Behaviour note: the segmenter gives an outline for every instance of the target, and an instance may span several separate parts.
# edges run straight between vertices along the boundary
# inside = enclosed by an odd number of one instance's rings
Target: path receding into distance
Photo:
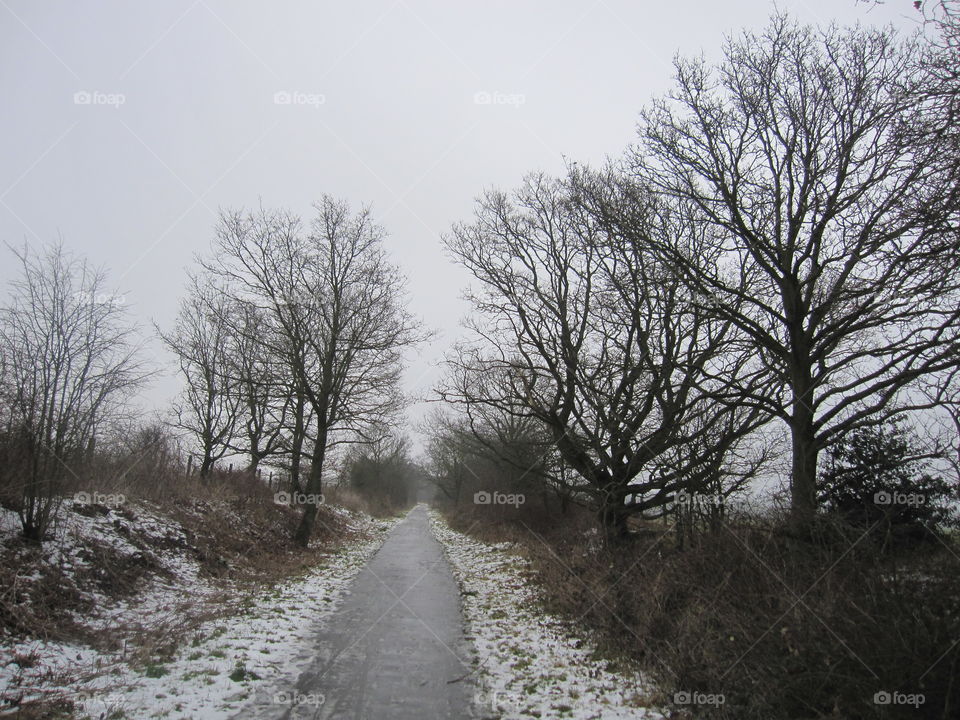
[[[471,718],[472,682],[469,645],[464,635],[458,588],[441,547],[430,531],[426,506],[418,505],[390,532],[383,545],[353,581],[339,608],[325,620],[315,640],[315,659],[286,689],[288,697],[299,696],[301,704],[279,704],[273,697],[274,689],[256,700],[236,716],[237,720],[337,719],[348,720],[431,720]]]

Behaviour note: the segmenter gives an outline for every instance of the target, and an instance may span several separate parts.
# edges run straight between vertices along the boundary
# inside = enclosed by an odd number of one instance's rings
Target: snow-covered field
[[[431,523],[435,534],[444,546],[461,588],[464,613],[478,656],[476,711],[480,718],[501,718],[507,720],[526,718],[570,718],[576,720],[662,720],[663,714],[646,706],[654,688],[639,675],[612,673],[605,661],[594,659],[594,645],[568,624],[542,611],[536,589],[524,576],[524,560],[509,551],[509,544],[492,545],[479,542],[449,528],[438,513],[431,511]]]
[[[94,594],[91,611],[76,619],[104,638],[127,633],[139,623],[158,625],[178,647],[168,662],[145,665],[130,662],[128,643],[118,637],[112,648],[43,641],[16,642],[0,637],[0,715],[4,706],[51,695],[73,704],[76,718],[150,718],[216,720],[234,715],[255,693],[275,695],[278,703],[289,701],[282,683],[297,675],[296,670],[315,654],[308,642],[321,620],[333,610],[350,581],[380,545],[395,521],[374,521],[338,510],[353,529],[364,531],[371,539],[341,548],[303,576],[264,591],[258,596],[235,592],[229,585],[211,583],[200,576],[196,560],[175,552],[158,553],[150,561],[159,561],[163,571],[135,596],[119,601]],[[144,550],[126,542],[110,520],[67,513],[57,532],[62,536],[45,551],[69,573],[85,563],[79,543],[70,543],[70,537],[97,538],[123,556],[135,557]],[[180,542],[178,526],[138,509],[137,530],[156,533],[157,540],[175,546]],[[177,619],[187,612],[200,613],[214,611],[215,618],[178,627]],[[13,518],[0,517],[0,534],[14,529]]]

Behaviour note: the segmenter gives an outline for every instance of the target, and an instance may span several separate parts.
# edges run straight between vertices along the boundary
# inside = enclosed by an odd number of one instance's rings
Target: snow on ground
[[[296,676],[297,668],[315,654],[308,642],[322,619],[334,609],[350,581],[381,544],[390,528],[399,520],[375,521],[330,507],[343,515],[353,529],[365,531],[370,540],[350,544],[325,557],[324,561],[303,576],[262,591],[260,597],[245,596],[231,586],[203,580],[193,559],[173,551],[156,554],[164,571],[133,597],[119,601],[95,596],[94,612],[80,618],[85,626],[104,634],[126,634],[139,618],[146,625],[159,623],[179,646],[170,662],[134,667],[127,661],[126,642],[120,641],[116,651],[99,650],[75,643],[0,640],[0,694],[21,701],[53,695],[74,702],[77,718],[165,718],[171,720],[219,720],[236,714],[257,688]],[[144,552],[110,529],[116,518],[88,517],[67,513],[57,531],[61,541],[77,536],[94,537],[126,556]],[[175,547],[179,542],[179,526],[137,509],[139,531],[141,517],[148,532]],[[206,604],[220,615],[199,625],[191,625],[188,637],[177,637],[177,614]],[[68,569],[85,563],[76,542],[49,543],[50,559]],[[9,518],[0,517],[0,528],[14,527]]]
[[[157,572],[148,574],[148,584],[134,596],[119,601],[88,587],[81,593],[92,607],[83,613],[71,612],[72,619],[97,632],[108,633],[118,628],[133,628],[139,626],[144,618],[156,619],[160,614],[180,612],[185,605],[193,605],[208,598],[223,587],[214,585],[201,575],[199,565],[194,558],[184,552],[189,546],[188,538],[180,524],[158,514],[142,503],[84,515],[87,507],[73,499],[66,499],[62,505],[54,523],[53,538],[42,545],[47,565],[59,568],[67,577],[96,564],[88,555],[91,542],[110,549],[116,556],[128,562],[146,566]],[[183,587],[190,587],[190,596],[184,598]],[[127,638],[117,638],[120,644]]]
[[[444,546],[461,588],[464,613],[478,656],[476,709],[479,717],[512,720],[526,718],[570,718],[574,720],[663,720],[664,714],[644,706],[654,687],[639,675],[614,674],[603,660],[594,659],[594,644],[569,624],[543,611],[536,588],[524,578],[525,561],[509,551],[509,543],[485,544],[450,529],[437,512],[431,510],[431,523],[435,534]]]

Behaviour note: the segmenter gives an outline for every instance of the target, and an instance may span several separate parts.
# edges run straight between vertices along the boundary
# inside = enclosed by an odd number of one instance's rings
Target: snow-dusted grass
[[[640,674],[614,672],[606,661],[597,657],[594,646],[582,631],[543,611],[537,589],[524,576],[525,560],[510,552],[509,544],[485,544],[450,529],[437,512],[431,511],[431,527],[445,549],[461,588],[464,613],[478,656],[476,709],[479,717],[512,720],[523,718],[570,718],[576,720],[663,720],[659,711],[647,707],[653,688]]]
[[[186,604],[192,605],[211,596],[217,589],[200,574],[199,564],[184,551],[189,545],[186,534],[180,524],[162,516],[143,505],[136,505],[134,515],[115,510],[105,513],[80,514],[85,508],[71,499],[66,499],[60,509],[52,528],[52,537],[41,546],[44,566],[57,569],[68,579],[75,579],[77,574],[94,570],[107,574],[103,582],[110,584],[109,570],[90,556],[91,548],[99,547],[110,553],[112,557],[128,565],[143,567],[147,585],[132,597],[120,598],[106,594],[89,580],[78,592],[79,599],[90,608],[81,613],[72,610],[67,613],[73,621],[95,633],[109,633],[119,627],[136,628],[146,618],[156,619],[165,613],[177,613]],[[19,532],[19,526],[14,512],[0,508],[0,542]],[[185,597],[181,589],[190,587],[190,597]],[[115,644],[122,644],[125,638],[115,638]]]
[[[399,520],[377,521],[330,508],[342,514],[350,530],[365,532],[369,540],[345,545],[302,576],[250,596],[229,584],[218,584],[203,578],[194,559],[174,551],[158,552],[155,558],[165,570],[134,596],[119,601],[93,593],[93,611],[75,619],[101,637],[119,636],[114,649],[94,648],[76,643],[0,640],[0,687],[5,701],[20,703],[53,696],[74,704],[76,718],[152,718],[214,720],[233,716],[257,690],[287,681],[316,653],[309,643],[320,621],[333,610],[353,577],[382,543],[388,530]],[[144,552],[126,541],[111,520],[68,513],[47,553],[69,573],[85,565],[83,554],[70,537],[96,538],[125,557]],[[142,625],[158,624],[167,633],[166,644],[176,647],[169,660],[145,665],[133,661],[125,639],[139,618]],[[138,510],[137,533],[173,547],[181,542],[177,525]],[[185,617],[189,607],[195,619],[178,627],[177,616]],[[198,623],[195,618],[205,611],[216,618]],[[8,518],[0,518],[0,527],[12,526]]]

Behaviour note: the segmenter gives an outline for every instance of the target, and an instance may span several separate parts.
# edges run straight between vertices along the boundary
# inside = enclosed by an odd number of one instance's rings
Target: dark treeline
[[[396,478],[397,489],[385,489],[348,472],[345,479],[393,508],[407,505],[415,499],[409,450],[394,427],[406,400],[400,386],[403,351],[428,336],[406,309],[405,279],[387,257],[383,245],[384,232],[366,210],[353,213],[346,204],[324,196],[308,225],[286,211],[222,212],[210,253],[199,259],[199,269],[191,275],[173,328],[156,328],[161,340],[176,356],[183,389],[169,421],[141,423],[130,404],[134,391],[150,378],[138,329],[130,324],[122,296],[108,291],[105,275],[56,244],[39,255],[26,250],[17,253],[23,272],[4,311],[0,337],[3,344],[2,384],[4,420],[0,440],[3,504],[18,512],[26,539],[43,540],[65,492],[110,489],[131,494],[173,483],[195,471],[201,480],[234,466],[253,477],[262,470],[282,476],[285,496],[299,501],[300,520],[294,539],[305,547],[312,537],[325,477],[337,477],[328,463],[328,453],[354,444],[368,449],[347,455],[347,463],[377,462],[369,450],[396,443],[389,467],[405,469]],[[138,468],[152,448],[130,445],[130,439],[146,433],[170,455],[165,474],[143,483]]]
[[[450,256],[472,274],[470,335],[451,352],[438,394],[445,403],[425,422],[431,476],[455,526],[491,539],[518,542],[532,561],[549,606],[595,628],[610,654],[635,661],[655,676],[679,717],[784,718],[955,717],[958,652],[957,521],[960,396],[960,52],[957,4],[948,1],[930,9],[922,32],[907,37],[891,29],[809,27],[777,15],[762,32],[732,36],[716,66],[701,59],[677,59],[674,90],[641,111],[636,140],[623,155],[595,168],[571,162],[561,178],[532,173],[518,189],[483,193],[472,220],[455,225],[444,239]]]
[[[960,248],[957,229],[960,169],[953,105],[942,98],[948,87],[935,71],[936,48],[886,30],[805,27],[778,16],[760,36],[746,34],[727,43],[725,60],[715,68],[698,59],[677,61],[677,89],[642,112],[636,145],[600,170],[572,163],[565,178],[532,175],[514,192],[490,191],[479,200],[474,221],[457,225],[444,240],[451,255],[474,275],[472,339],[458,346],[439,394],[455,406],[437,424],[436,466],[450,465],[443,436],[471,435],[467,445],[494,438],[501,447],[543,444],[550,467],[534,474],[594,505],[611,540],[623,536],[630,516],[656,517],[671,510],[677,492],[731,494],[771,456],[768,436],[785,431],[789,442],[789,506],[797,532],[808,532],[820,507],[816,478],[822,454],[856,431],[874,428],[930,410],[953,412],[960,346]]]

